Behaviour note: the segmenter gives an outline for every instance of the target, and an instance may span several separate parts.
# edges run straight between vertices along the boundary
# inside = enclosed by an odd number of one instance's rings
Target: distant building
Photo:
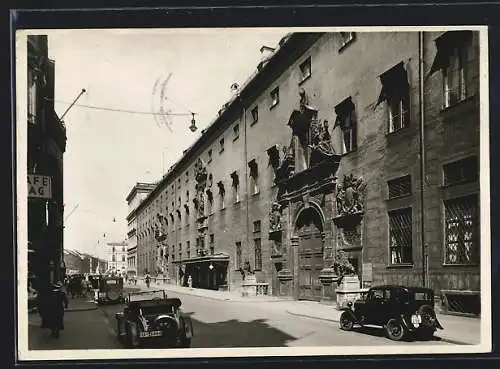
[[[128,205],[128,212],[127,221],[128,225],[127,240],[128,247],[127,258],[127,271],[129,271],[133,274],[137,274],[137,228],[136,209],[140,204],[156,186],[155,184],[138,182],[134,186],[126,198]]]
[[[99,258],[95,256],[80,252],[75,250],[65,249],[64,252],[64,259],[66,266],[66,270],[67,274],[73,274],[77,273],[79,274],[88,273],[105,272],[107,269],[107,261]]]
[[[122,274],[126,273],[127,265],[127,248],[128,244],[124,241],[125,242],[111,242],[107,243],[108,258],[107,269],[108,273],[118,274]]]

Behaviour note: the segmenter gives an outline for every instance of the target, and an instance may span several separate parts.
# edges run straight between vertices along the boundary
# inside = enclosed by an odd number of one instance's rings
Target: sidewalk
[[[172,284],[166,284],[150,283],[150,289],[163,289],[163,290],[186,295],[201,297],[214,300],[218,300],[236,302],[281,302],[285,300],[274,296],[263,295],[261,296],[251,296],[243,297],[240,290],[232,291],[218,291],[184,287]],[[146,284],[142,283],[138,283],[138,286],[144,288]]]
[[[240,291],[217,291],[191,288],[170,284],[152,284],[150,288],[153,289],[157,288],[181,294],[231,302],[280,302],[284,305],[284,309],[291,315],[304,317],[331,322],[338,323],[342,311],[337,310],[335,305],[329,305],[313,301],[308,301],[288,300],[272,296],[264,296],[242,297]],[[443,314],[438,313],[437,317],[444,329],[436,331],[435,335],[446,342],[456,344],[479,344],[481,335],[481,319]]]

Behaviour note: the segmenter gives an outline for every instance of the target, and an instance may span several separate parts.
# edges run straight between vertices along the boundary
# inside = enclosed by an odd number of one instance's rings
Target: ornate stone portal
[[[305,285],[323,294],[323,283],[331,285],[334,277],[321,269],[332,259],[331,252],[333,245],[331,225],[324,221],[334,216],[329,209],[333,208],[336,179],[335,175],[339,165],[341,156],[335,153],[332,143],[327,120],[319,120],[317,109],[310,105],[309,98],[305,91],[301,88],[299,107],[291,113],[288,123],[292,133],[289,144],[281,148],[276,145],[268,149],[269,162],[275,172],[275,183],[277,187],[277,195],[269,213],[269,239],[274,241],[272,258],[275,266],[278,294],[282,296],[293,296],[297,298],[301,295],[306,296]],[[313,206],[323,226],[320,238],[315,234],[299,236],[296,232],[296,220],[298,212]],[[313,255],[315,272],[308,277],[309,248],[314,249]],[[319,293],[313,292],[313,298],[317,297]],[[316,250],[323,250],[320,256]]]

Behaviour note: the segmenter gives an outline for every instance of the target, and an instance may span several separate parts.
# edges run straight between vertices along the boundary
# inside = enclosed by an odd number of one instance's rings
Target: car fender
[[[188,338],[188,339],[193,337],[194,336],[194,332],[191,318],[188,316],[180,316],[181,326],[184,331],[185,337]]]
[[[408,330],[413,330],[414,328],[411,322],[411,318],[408,317],[403,314],[401,314],[399,318],[399,319],[402,323],[404,327]]]
[[[346,314],[351,317],[354,322],[357,323],[358,323],[359,320],[358,319],[355,313],[350,309],[344,309],[342,312],[342,314]]]

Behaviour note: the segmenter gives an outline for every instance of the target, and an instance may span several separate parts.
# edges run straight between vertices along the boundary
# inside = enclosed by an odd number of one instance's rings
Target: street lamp
[[[189,128],[192,132],[195,132],[197,130],[195,117],[195,113],[191,113],[192,115],[191,124]]]

